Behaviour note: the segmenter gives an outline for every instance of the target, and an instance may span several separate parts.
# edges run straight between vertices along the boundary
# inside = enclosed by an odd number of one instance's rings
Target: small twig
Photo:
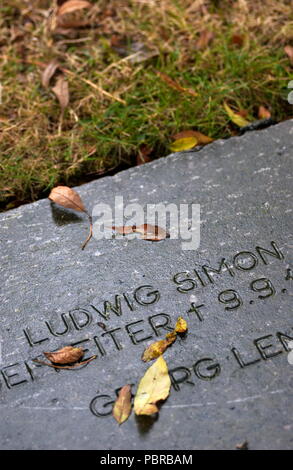
[[[83,250],[84,250],[86,246],[92,237],[93,233],[93,228],[92,219],[91,215],[87,212],[86,213],[88,216],[90,224],[90,230],[89,234],[87,238],[83,244],[81,248]]]
[[[111,94],[102,88],[91,81],[82,77],[68,69],[61,67],[60,66],[60,70],[81,80],[89,85],[93,88],[100,92],[102,94],[106,96],[111,99],[115,100],[125,105],[126,103],[126,101],[122,99]]]
[[[43,361],[37,360],[39,359],[34,359],[33,362],[39,363],[39,364],[48,366],[53,368],[62,369],[73,369],[86,364],[97,358],[97,356],[95,355],[84,361],[71,366],[60,366],[52,364],[47,363]]]

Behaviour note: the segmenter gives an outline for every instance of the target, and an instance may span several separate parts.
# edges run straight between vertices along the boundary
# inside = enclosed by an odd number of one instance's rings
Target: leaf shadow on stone
[[[136,415],[135,418],[137,424],[138,430],[140,435],[144,435],[148,433],[151,429],[154,424],[159,418],[159,414],[154,415],[149,416],[145,415]]]
[[[55,224],[59,226],[67,225],[73,223],[79,223],[83,222],[83,218],[73,212],[69,209],[65,209],[56,205],[55,203],[51,202],[50,202],[52,217]]]

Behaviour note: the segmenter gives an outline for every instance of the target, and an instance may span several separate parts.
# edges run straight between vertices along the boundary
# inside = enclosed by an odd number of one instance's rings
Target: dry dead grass
[[[63,22],[54,31],[54,2],[46,0],[4,0],[1,7],[0,30],[0,54],[2,94],[2,103],[0,107],[0,202],[5,209],[47,195],[50,188],[58,183],[74,184],[96,177],[111,168],[134,164],[141,148],[147,148],[151,159],[167,153],[171,137],[176,132],[187,129],[197,129],[212,137],[227,136],[233,132],[222,105],[225,99],[237,108],[247,110],[249,119],[256,119],[258,106],[263,105],[270,109],[274,118],[278,120],[289,118],[292,111],[284,95],[291,73],[289,60],[282,49],[293,41],[292,1],[258,0],[219,1],[189,0],[101,0],[94,2],[92,8],[71,14],[63,18]],[[51,88],[45,90],[41,83],[41,74],[45,66],[55,57],[63,67],[69,84],[70,101],[60,128],[60,108]],[[195,90],[197,98],[171,88],[157,76],[158,69],[185,87]],[[203,42],[208,31],[214,35],[208,44],[199,49],[199,38]],[[147,58],[138,60],[140,47]],[[56,82],[57,73],[52,80],[52,85]]]

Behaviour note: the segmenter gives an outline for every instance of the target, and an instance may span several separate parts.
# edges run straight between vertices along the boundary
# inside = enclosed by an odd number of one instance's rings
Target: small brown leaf
[[[139,165],[146,163],[151,161],[151,158],[148,156],[151,154],[152,150],[152,148],[148,147],[148,146],[144,144],[139,148],[137,157],[136,158],[136,164]]]
[[[50,81],[51,77],[52,78],[56,71],[59,66],[58,61],[55,59],[53,59],[46,67],[42,74],[41,81],[42,81],[42,85],[46,88],[48,88]]]
[[[258,118],[261,119],[269,119],[271,116],[271,114],[269,110],[263,106],[261,106],[263,105],[259,106],[258,113]]]
[[[199,50],[201,50],[206,49],[206,48],[212,39],[213,39],[214,35],[211,31],[205,30],[203,30],[200,34],[200,36],[196,44],[196,48]]]
[[[186,332],[188,328],[187,322],[182,317],[178,317],[175,327],[174,331],[177,333],[181,334]]]
[[[286,53],[290,60],[291,64],[293,64],[293,47],[289,45],[286,45],[284,48],[285,53]]]
[[[54,352],[44,352],[44,354],[48,360],[49,359],[52,363],[61,364],[68,364],[76,362],[83,357],[84,353],[83,349],[81,348],[74,347],[70,346],[66,346],[59,350]]]
[[[119,424],[121,424],[127,420],[131,413],[131,385],[125,385],[120,389],[118,397],[115,402],[113,409],[113,415],[116,420]]]
[[[48,197],[52,201],[64,207],[87,213],[87,212],[80,197],[77,192],[70,188],[66,186],[58,186],[53,188],[51,192]]]
[[[197,144],[201,145],[205,145],[212,142],[214,140],[208,136],[205,135],[198,131],[191,130],[187,130],[178,133],[173,136],[174,141],[175,140],[178,140],[184,138],[191,137],[195,137],[197,141]]]
[[[144,224],[137,226],[133,227],[133,231],[142,234],[141,238],[145,240],[152,241],[159,241],[165,239],[168,235],[166,231],[160,227],[156,225],[148,224]]]
[[[68,83],[64,76],[63,75],[58,78],[58,79],[55,86],[52,89],[52,90],[56,96],[59,102],[62,111],[63,113],[65,109],[68,105],[69,103],[69,92]]]
[[[240,47],[242,46],[244,41],[244,37],[241,35],[236,33],[232,35],[231,39],[231,43]]]
[[[58,16],[61,16],[65,14],[73,12],[77,10],[88,8],[89,8],[93,5],[91,3],[85,0],[69,0],[63,4],[58,8],[57,13]]]

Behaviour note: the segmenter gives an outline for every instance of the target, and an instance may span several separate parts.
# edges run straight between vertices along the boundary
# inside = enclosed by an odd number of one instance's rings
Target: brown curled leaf
[[[61,16],[68,13],[72,13],[73,12],[82,9],[89,8],[93,5],[91,3],[85,0],[68,0],[68,1],[64,3],[58,8],[57,12],[57,16]]]
[[[120,390],[117,398],[113,407],[113,411],[112,412],[114,417],[119,424],[121,424],[127,420],[131,413],[131,385],[127,385],[123,386]]]
[[[87,212],[80,197],[76,191],[66,186],[58,186],[53,188],[51,192],[48,197],[52,201],[64,207],[87,213]]]
[[[81,249],[83,250],[92,237],[93,233],[93,229],[92,218],[86,209],[80,197],[76,191],[66,186],[58,186],[53,188],[51,192],[48,197],[53,202],[62,206],[66,208],[73,209],[87,214],[89,220],[90,226],[89,234],[85,241],[82,245]]]
[[[159,241],[165,239],[168,235],[166,231],[160,227],[156,225],[148,224],[141,224],[143,225],[134,226],[133,231],[141,234],[141,238],[145,240],[152,241]]]
[[[74,363],[81,359],[83,357],[84,353],[83,349],[81,348],[69,346],[66,346],[61,349],[57,351],[53,352],[44,352],[44,354],[48,360],[49,359],[52,363],[59,364],[69,364]]]
[[[64,369],[69,370],[81,367],[87,364],[93,360],[97,358],[97,356],[95,355],[81,362],[76,363],[72,365],[59,366],[54,363],[50,364],[43,361],[41,361],[37,359],[33,359],[33,362],[50,367],[57,369]]]
[[[188,331],[188,326],[186,320],[185,321],[182,317],[178,317],[175,327],[174,331],[179,334],[186,333],[187,329]]]
[[[136,415],[149,415],[159,412],[157,405],[158,402],[167,398],[170,392],[171,382],[169,375],[167,364],[161,355],[148,369],[140,381],[134,401],[134,410]]]
[[[53,59],[46,67],[42,74],[41,80],[44,87],[44,88],[48,88],[51,79],[55,73],[59,66],[59,64],[57,60],[55,59]]]

